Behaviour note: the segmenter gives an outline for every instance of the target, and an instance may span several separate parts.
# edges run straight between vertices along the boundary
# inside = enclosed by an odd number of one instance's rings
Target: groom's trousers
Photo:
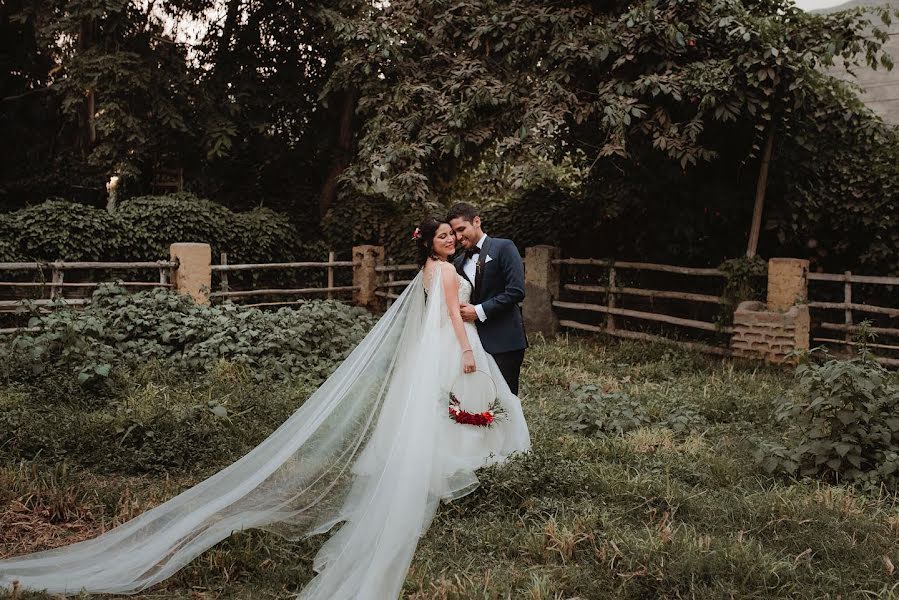
[[[525,350],[521,349],[522,350],[492,354],[502,374],[513,394],[518,395],[519,385],[520,371],[523,361]]]

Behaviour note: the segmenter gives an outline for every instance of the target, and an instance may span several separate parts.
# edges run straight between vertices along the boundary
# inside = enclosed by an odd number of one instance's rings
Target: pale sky
[[[847,0],[796,0],[796,6],[805,10],[812,10],[831,7],[844,3]]]

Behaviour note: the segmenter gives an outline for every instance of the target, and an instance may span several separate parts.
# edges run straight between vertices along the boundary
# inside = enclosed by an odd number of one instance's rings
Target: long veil
[[[279,428],[244,457],[172,499],[95,538],[54,549],[0,561],[0,587],[10,587],[18,580],[20,587],[60,594],[95,593],[136,593],[172,575],[205,550],[239,529],[263,528],[293,539],[324,532],[339,523],[345,522],[317,554],[314,567],[320,572],[300,594],[302,599],[361,598],[383,599],[398,597],[419,536],[427,529],[441,496],[458,496],[478,483],[472,472],[435,494],[432,479],[433,441],[438,419],[446,419],[446,404],[437,384],[445,374],[439,346],[429,339],[429,332],[438,332],[445,303],[438,276],[430,284],[426,303],[421,271],[365,338],[325,382]]]

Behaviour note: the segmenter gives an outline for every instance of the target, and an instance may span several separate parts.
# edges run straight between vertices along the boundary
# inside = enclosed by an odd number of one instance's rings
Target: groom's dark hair
[[[471,223],[475,217],[479,216],[479,212],[477,208],[470,204],[462,202],[456,204],[451,208],[446,217],[447,222],[457,218],[462,218]]]

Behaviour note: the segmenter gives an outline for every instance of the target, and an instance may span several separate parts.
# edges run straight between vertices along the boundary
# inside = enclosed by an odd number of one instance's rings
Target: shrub
[[[252,367],[257,378],[272,377],[308,381],[320,380],[363,338],[375,320],[364,310],[333,301],[308,301],[272,313],[228,303],[214,306],[198,306],[191,298],[160,289],[131,294],[116,286],[101,286],[93,295],[91,303],[82,311],[60,310],[30,319],[29,325],[41,329],[36,333],[20,334],[0,346],[0,350],[16,358],[2,365],[8,378],[21,379],[42,371],[51,365],[76,373],[82,384],[101,382],[108,378],[114,366],[156,360],[194,371],[207,370],[223,360]]]
[[[313,253],[318,260],[327,255],[320,245],[301,240],[295,228],[286,217],[264,207],[244,213],[235,213],[216,203],[187,193],[177,193],[163,196],[142,196],[123,201],[112,216],[105,210],[67,201],[55,200],[0,216],[0,233],[9,232],[0,243],[0,263],[25,258],[32,260],[124,260],[153,261],[168,257],[170,244],[177,242],[201,242],[211,244],[215,259],[222,251],[230,253],[233,262],[280,262],[306,259]]]
[[[588,435],[595,435],[611,433],[622,434],[649,424],[650,419],[643,404],[634,400],[624,393],[605,393],[594,385],[575,385],[571,386],[573,403],[566,415],[568,429]]]
[[[883,482],[896,483],[899,472],[899,388],[886,370],[864,354],[849,360],[829,359],[820,364],[809,362],[797,368],[795,386],[791,394],[780,400],[777,415],[779,421],[790,425],[784,443],[762,443],[756,452],[755,457],[766,471],[819,477],[828,480],[842,480],[874,483]]]
[[[564,415],[567,428],[572,431],[595,436],[611,434],[620,435],[651,425],[660,425],[670,428],[675,434],[687,434],[707,424],[706,420],[694,409],[684,406],[675,406],[669,409],[661,403],[639,398],[633,398],[625,392],[605,392],[595,385],[572,384],[570,388],[572,395],[572,403]]]
[[[112,258],[129,236],[122,237],[123,224],[104,210],[61,200],[50,200],[39,205],[0,216],[1,227],[14,234],[8,247],[0,247],[11,255],[0,256],[0,262],[10,262],[16,258],[52,260],[63,259],[72,261],[83,260],[100,260]],[[164,256],[154,255],[151,260],[156,260]]]
[[[334,248],[349,249],[354,245],[371,244],[385,246],[385,256],[395,263],[405,263],[414,262],[416,256],[415,247],[411,240],[411,234],[421,221],[424,215],[437,211],[413,210],[403,209],[380,196],[368,196],[346,193],[341,195],[328,212],[322,222],[322,230],[328,244]]]

